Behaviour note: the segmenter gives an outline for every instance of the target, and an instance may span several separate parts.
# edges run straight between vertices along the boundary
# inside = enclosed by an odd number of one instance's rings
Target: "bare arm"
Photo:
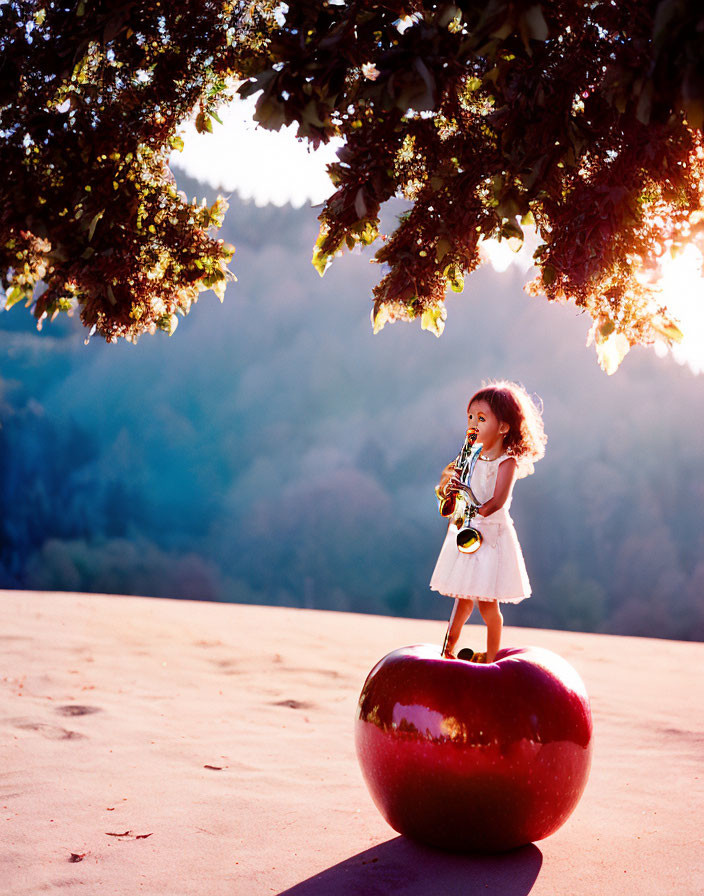
[[[515,458],[509,457],[500,463],[495,486],[494,495],[487,501],[482,504],[478,510],[478,514],[485,517],[493,513],[504,505],[510,493],[516,475],[517,463]]]

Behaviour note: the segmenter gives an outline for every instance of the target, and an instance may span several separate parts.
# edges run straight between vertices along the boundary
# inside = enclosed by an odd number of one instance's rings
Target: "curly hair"
[[[542,417],[542,401],[536,396],[540,408],[521,384],[504,380],[494,380],[485,383],[469,400],[467,411],[473,402],[480,400],[486,401],[498,420],[509,425],[509,429],[504,438],[504,447],[507,454],[517,459],[517,477],[521,478],[534,473],[534,463],[544,456],[547,438],[544,432]]]

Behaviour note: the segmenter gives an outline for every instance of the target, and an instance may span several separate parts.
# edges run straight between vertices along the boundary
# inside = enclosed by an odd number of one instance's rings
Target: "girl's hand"
[[[458,474],[453,474],[450,478],[449,482],[451,487],[456,488],[463,484]]]
[[[453,461],[444,468],[444,469],[441,475],[439,486],[440,486],[441,491],[445,491],[450,485],[451,479],[456,476],[456,469]]]

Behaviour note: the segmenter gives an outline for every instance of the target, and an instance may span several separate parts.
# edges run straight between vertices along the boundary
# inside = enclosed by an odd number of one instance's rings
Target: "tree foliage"
[[[704,88],[704,14],[692,0],[592,0],[526,0],[444,3],[307,0],[288,3],[75,4],[69,9],[50,3],[11,3],[1,7],[4,39],[0,125],[9,137],[0,155],[12,178],[0,225],[1,268],[12,299],[28,296],[40,276],[50,285],[34,306],[37,317],[63,309],[72,294],[81,304],[82,320],[109,338],[136,335],[148,325],[170,326],[175,311],[185,312],[199,289],[222,285],[231,248],[210,240],[205,230],[221,218],[223,206],[199,211],[179,200],[169,183],[165,152],[178,143],[175,126],[197,105],[199,129],[207,129],[233,78],[242,96],[257,95],[256,120],[267,129],[297,122],[299,135],[315,145],[340,136],[345,142],[329,172],[337,190],[324,206],[313,261],[321,275],[337,252],[382,238],[374,260],[385,266],[371,312],[376,332],[388,321],[416,319],[439,336],[445,323],[445,290],[462,291],[464,275],[479,265],[481,240],[498,237],[519,248],[526,226],[535,226],[540,240],[535,256],[538,273],[529,290],[559,301],[572,300],[595,320],[593,335],[601,351],[680,335],[653,282],[660,256],[698,235],[702,227]],[[389,237],[378,234],[382,203],[399,194],[413,203]]]
[[[227,59],[265,39],[266,19],[238,4],[202,0],[174,3],[44,2],[33,0],[0,4],[0,166],[4,176],[0,214],[0,270],[9,306],[25,298],[39,321],[79,306],[82,322],[112,342],[121,336],[133,341],[140,333],[160,328],[173,332],[179,314],[187,313],[201,290],[212,288],[222,297],[234,248],[209,236],[208,230],[221,224],[227,204],[221,198],[208,208],[178,195],[166,159],[179,142],[176,126],[195,110],[198,130],[210,130],[230,67]]]

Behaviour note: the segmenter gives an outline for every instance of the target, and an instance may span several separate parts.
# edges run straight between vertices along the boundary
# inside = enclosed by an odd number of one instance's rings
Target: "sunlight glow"
[[[692,372],[696,374],[704,373],[704,278],[702,269],[704,258],[699,248],[693,244],[689,244],[680,252],[673,256],[669,253],[665,253],[662,260],[659,286],[663,303],[677,320],[683,335],[682,341],[674,344],[671,349],[663,340],[655,341],[654,348],[656,353],[660,358],[670,353],[679,364],[687,364]]]
[[[704,254],[693,242],[675,254],[665,251],[662,256],[656,278],[648,278],[649,285],[653,288],[658,305],[665,305],[671,315],[676,319],[683,334],[682,340],[669,345],[664,338],[656,340],[652,346],[658,357],[672,356],[677,363],[688,366],[694,375],[704,373]],[[509,247],[508,241],[485,240],[480,243],[480,255],[499,274],[514,265],[524,273],[533,266],[533,253],[540,242],[534,229],[525,228],[525,241],[517,253]],[[614,373],[629,350],[628,341],[617,332],[596,346],[601,365],[608,374]],[[594,325],[588,337],[587,346],[594,341]]]
[[[481,240],[479,244],[479,250],[482,260],[489,263],[495,272],[504,273],[510,266],[515,265],[524,273],[534,266],[533,254],[540,243],[535,228],[524,227],[524,241],[518,250],[512,247],[512,241],[505,239],[500,240],[492,239]]]

